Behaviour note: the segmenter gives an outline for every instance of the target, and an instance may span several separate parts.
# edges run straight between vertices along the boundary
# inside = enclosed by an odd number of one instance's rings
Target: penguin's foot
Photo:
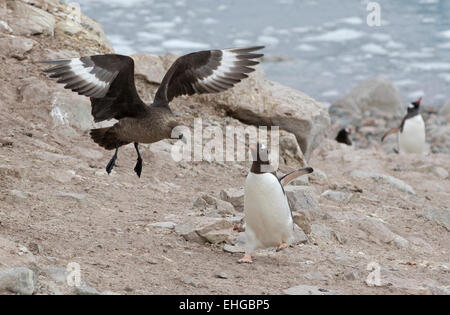
[[[251,255],[252,254],[245,254],[242,258],[238,260],[238,263],[249,263],[249,264],[253,263],[253,261]]]
[[[288,244],[283,242],[283,243],[280,244],[277,248],[277,252],[282,250],[288,247],[289,246]]]

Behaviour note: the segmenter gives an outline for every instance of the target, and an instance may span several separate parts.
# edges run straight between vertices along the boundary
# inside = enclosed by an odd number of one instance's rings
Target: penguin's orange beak
[[[416,103],[420,105],[422,98],[421,96],[416,102]]]
[[[251,145],[248,147],[252,150],[257,150],[257,147],[255,145]]]

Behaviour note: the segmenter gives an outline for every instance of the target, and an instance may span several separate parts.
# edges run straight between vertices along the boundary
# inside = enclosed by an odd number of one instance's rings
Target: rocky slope
[[[298,180],[286,190],[293,204],[297,226],[297,243],[282,251],[265,250],[256,253],[254,265],[238,265],[242,249],[242,189],[249,166],[247,162],[175,162],[170,158],[171,141],[143,147],[144,170],[140,180],[133,172],[136,157],[133,146],[121,148],[116,168],[109,177],[104,168],[111,155],[91,142],[86,131],[94,125],[91,118],[89,100],[61,88],[42,74],[41,60],[108,52],[112,51],[99,25],[83,15],[77,29],[69,25],[70,7],[55,0],[15,1],[0,2],[0,94],[0,293],[41,294],[397,294],[449,294],[450,202],[448,135],[448,118],[427,113],[426,120],[431,129],[429,139],[432,153],[424,156],[392,154],[392,143],[381,145],[377,139],[381,130],[395,123],[395,116],[381,112],[378,116],[333,114],[333,127],[326,110],[322,105],[304,94],[266,80],[260,69],[247,80],[228,93],[177,99],[172,106],[173,110],[186,118],[187,125],[192,126],[192,120],[201,117],[205,126],[281,125],[281,170],[286,171],[307,164],[316,170],[309,178]],[[134,55],[139,94],[146,101],[151,101],[159,82],[176,56]],[[357,128],[355,148],[342,145],[323,137],[330,136],[345,119]],[[81,281],[77,287],[66,280],[76,266],[80,266]],[[380,282],[367,281],[369,275],[377,272],[379,266]]]

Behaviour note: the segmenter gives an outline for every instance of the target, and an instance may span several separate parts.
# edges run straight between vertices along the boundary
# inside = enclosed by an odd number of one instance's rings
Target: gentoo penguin
[[[408,107],[406,116],[402,120],[400,127],[389,130],[382,138],[382,143],[386,137],[394,133],[398,133],[398,146],[399,152],[408,153],[423,153],[425,150],[425,126],[424,121],[420,113],[420,105],[422,98],[419,98],[416,102],[412,102]]]
[[[350,135],[352,132],[353,131],[352,128],[342,128],[338,133],[335,139],[337,142],[346,144],[350,146],[352,145],[352,141],[350,137]]]
[[[85,96],[90,97],[92,108],[92,114],[95,122],[113,119],[118,119],[117,123],[110,127],[91,130],[90,134],[93,141],[107,150],[116,150],[106,169],[109,174],[114,167],[119,147],[130,143],[134,143],[138,158],[134,171],[140,177],[142,169],[142,160],[138,147],[138,143],[153,143],[173,136],[182,139],[183,135],[171,134],[174,127],[181,124],[181,120],[175,118],[169,106],[170,101],[179,96],[208,93],[218,93],[231,88],[256,69],[252,67],[260,63],[254,59],[260,58],[264,54],[251,53],[265,47],[260,46],[236,49],[208,50],[191,53],[178,58],[167,71],[157,91],[152,104],[148,105],[143,102],[137,93],[134,76],[134,62],[131,57],[113,54],[89,56],[67,60],[47,61],[43,63],[56,65],[44,71],[52,78],[58,78],[57,82],[65,85],[64,87]]]
[[[280,249],[286,248],[293,240],[294,225],[291,211],[289,203],[283,187],[296,178],[302,175],[312,173],[313,169],[309,167],[296,170],[280,178],[278,178],[275,172],[271,170],[267,149],[258,143],[257,146],[251,145],[250,147],[253,159],[251,169],[246,179],[245,186],[244,205],[246,244],[246,251],[244,257],[239,260],[240,263],[253,263],[251,253],[258,248],[277,247]]]

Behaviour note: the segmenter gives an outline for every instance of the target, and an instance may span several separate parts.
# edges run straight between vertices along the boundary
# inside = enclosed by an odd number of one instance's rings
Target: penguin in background
[[[250,145],[253,161],[250,171],[246,179],[245,186],[244,205],[246,244],[244,257],[239,260],[240,263],[253,263],[251,255],[254,250],[262,248],[275,247],[282,249],[286,248],[294,239],[294,224],[291,209],[285,192],[283,187],[299,176],[313,172],[313,168],[309,167],[296,170],[279,178],[271,168],[268,153],[266,148],[258,143],[257,146]]]
[[[337,142],[346,144],[350,146],[352,146],[352,141],[350,137],[350,136],[353,131],[353,129],[348,127],[344,128],[342,128],[338,133],[335,139]]]
[[[406,115],[403,119],[400,126],[392,129],[387,132],[383,136],[381,140],[383,142],[385,138],[392,134],[398,133],[398,151],[402,153],[425,153],[425,124],[423,119],[420,113],[420,105],[422,98],[419,98],[417,101],[413,102],[408,106]]]

